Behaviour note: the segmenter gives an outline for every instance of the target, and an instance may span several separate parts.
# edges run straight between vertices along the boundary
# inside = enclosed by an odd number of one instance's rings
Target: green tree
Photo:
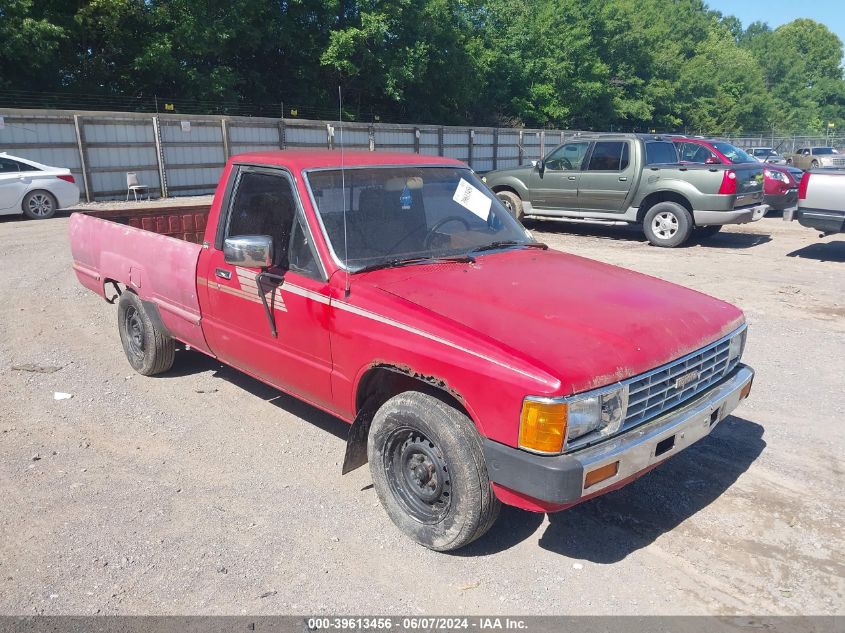
[[[48,71],[56,61],[57,53],[62,42],[68,35],[65,29],[34,11],[33,0],[0,0],[0,89],[31,89],[35,87],[53,87],[56,79]]]

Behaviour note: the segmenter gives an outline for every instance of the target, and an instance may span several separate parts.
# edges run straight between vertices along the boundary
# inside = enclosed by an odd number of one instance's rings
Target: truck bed
[[[200,324],[200,310],[197,292],[197,264],[202,247],[205,226],[210,207],[204,205],[187,207],[151,207],[126,210],[104,210],[71,214],[69,229],[74,271],[83,285],[111,301],[115,293],[112,281],[136,293],[140,298],[155,305],[163,324],[174,338],[203,351],[209,353]]]
[[[110,209],[86,211],[82,212],[86,215],[172,237],[193,243],[202,244],[208,215],[210,211],[210,205],[202,204],[166,207],[154,206]]]

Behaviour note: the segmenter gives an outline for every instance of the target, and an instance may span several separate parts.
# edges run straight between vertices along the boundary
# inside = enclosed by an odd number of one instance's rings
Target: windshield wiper
[[[528,248],[538,248],[542,250],[546,250],[549,248],[547,244],[540,242],[519,242],[512,240],[504,240],[500,241],[495,241],[489,244],[474,248],[471,252],[479,252],[517,246]]]
[[[381,269],[392,268],[421,264],[449,262],[462,263],[475,263],[475,258],[469,255],[461,255],[457,256],[431,256],[408,258],[402,259],[398,258],[366,266],[351,272],[355,274]]]

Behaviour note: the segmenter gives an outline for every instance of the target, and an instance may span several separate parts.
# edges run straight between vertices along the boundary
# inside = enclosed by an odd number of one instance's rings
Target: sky
[[[845,43],[845,0],[705,0],[711,9],[717,10],[726,15],[734,15],[741,21],[744,28],[756,20],[766,22],[772,29],[798,18],[809,18],[824,24]]]

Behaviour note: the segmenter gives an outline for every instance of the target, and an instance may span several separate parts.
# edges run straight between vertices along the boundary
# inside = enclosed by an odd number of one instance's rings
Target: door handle
[[[619,181],[622,182],[623,182],[627,181],[627,177],[619,177]]]
[[[574,176],[568,176],[568,180],[573,181],[577,180],[576,179],[576,177]]]
[[[225,269],[219,268],[218,267],[215,271],[215,275],[220,278],[228,280],[232,279],[231,278],[231,271]]]

